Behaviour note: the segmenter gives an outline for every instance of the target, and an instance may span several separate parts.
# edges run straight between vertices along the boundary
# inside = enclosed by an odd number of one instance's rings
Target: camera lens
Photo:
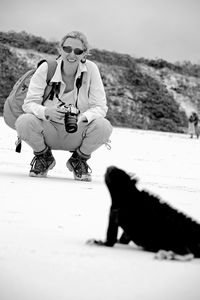
[[[65,129],[68,133],[72,133],[76,132],[78,128],[77,121],[77,115],[72,114],[68,112],[68,113],[65,114],[64,122],[65,124]]]

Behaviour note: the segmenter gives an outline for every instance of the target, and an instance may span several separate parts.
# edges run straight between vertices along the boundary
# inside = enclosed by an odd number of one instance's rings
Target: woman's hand
[[[80,113],[78,116],[78,121],[77,122],[78,124],[82,122],[87,122],[87,120],[86,116]]]
[[[45,115],[46,119],[60,119],[60,120],[64,118],[64,113],[61,109],[60,111],[57,107],[46,107],[45,111]]]

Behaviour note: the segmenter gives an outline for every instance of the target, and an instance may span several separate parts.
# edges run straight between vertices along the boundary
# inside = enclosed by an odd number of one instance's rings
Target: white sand
[[[200,140],[192,139],[185,135],[147,131],[115,128],[112,137],[112,150],[108,151],[104,146],[94,153],[89,163],[93,170],[93,181],[90,183],[74,181],[70,172],[66,169],[65,164],[71,154],[60,151],[53,152],[57,162],[56,166],[49,174],[47,178],[30,178],[28,174],[32,157],[32,151],[24,142],[21,154],[15,153],[14,144],[17,133],[5,125],[0,117],[0,180],[1,184],[0,193],[0,300],[7,300],[134,300],[200,300],[200,260],[196,259],[190,262],[162,261],[155,260],[153,254],[139,250],[133,243],[128,246],[117,245],[113,248],[100,247],[86,245],[86,240],[90,238],[104,239],[106,231],[110,201],[110,196],[104,182],[104,174],[107,166],[114,165],[135,173],[140,179],[140,186],[145,188],[157,194],[170,203],[200,221]]]

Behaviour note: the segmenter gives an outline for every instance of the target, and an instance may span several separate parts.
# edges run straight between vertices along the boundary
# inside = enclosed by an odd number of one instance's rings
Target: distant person
[[[91,169],[87,163],[93,152],[103,145],[107,143],[112,132],[112,127],[110,123],[106,118],[107,109],[106,97],[104,88],[98,67],[95,63],[87,59],[89,52],[89,45],[86,37],[83,33],[76,31],[72,31],[64,36],[59,46],[60,56],[57,60],[57,65],[56,70],[51,80],[52,84],[56,83],[56,89],[51,101],[47,99],[43,106],[41,105],[46,84],[47,70],[48,66],[45,61],[41,64],[32,77],[23,106],[24,114],[19,117],[16,122],[16,128],[19,138],[23,140],[32,148],[35,155],[31,163],[30,176],[37,177],[46,176],[48,171],[54,167],[56,163],[51,150],[63,150],[73,152],[66,165],[69,170],[73,172],[75,180],[91,181]]]
[[[199,129],[199,125],[198,127],[199,120],[198,116],[196,112],[193,112],[190,116],[188,122],[188,132],[190,136],[190,139],[191,137],[192,139],[195,134],[198,139],[199,137],[199,133],[200,135]]]

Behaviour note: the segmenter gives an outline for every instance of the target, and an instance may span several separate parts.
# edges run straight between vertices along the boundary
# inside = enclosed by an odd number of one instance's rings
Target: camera
[[[65,114],[64,118],[65,130],[69,133],[73,133],[77,131],[78,127],[77,122],[77,118],[79,113],[79,109],[78,109],[74,106],[71,104],[68,106],[62,106],[62,109]]]

